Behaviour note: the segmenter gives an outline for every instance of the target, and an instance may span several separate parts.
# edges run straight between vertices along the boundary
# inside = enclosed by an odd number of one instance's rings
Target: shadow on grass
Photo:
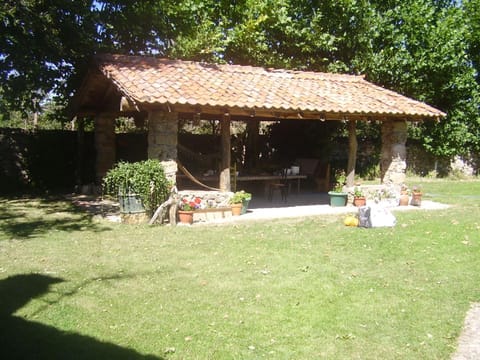
[[[151,355],[143,355],[131,349],[121,347],[111,343],[102,342],[94,338],[74,333],[62,331],[55,328],[14,316],[13,313],[25,305],[28,301],[49,291],[50,286],[63,281],[62,279],[36,274],[25,274],[12,276],[0,281],[0,358],[7,359],[162,359]]]
[[[87,227],[91,231],[104,231],[109,229],[106,227],[92,221],[93,215],[82,211],[64,199],[59,197],[49,197],[47,198],[0,198],[0,233],[4,234],[11,239],[23,240],[41,235],[51,230],[62,231],[79,231]]]

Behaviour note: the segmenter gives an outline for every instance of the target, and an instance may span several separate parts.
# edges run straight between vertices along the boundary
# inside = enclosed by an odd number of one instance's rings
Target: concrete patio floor
[[[254,196],[250,202],[247,213],[240,216],[234,216],[222,219],[215,219],[207,223],[222,223],[261,220],[265,221],[284,218],[290,218],[307,217],[325,215],[331,215],[358,214],[358,208],[354,206],[350,205],[343,207],[333,207],[329,205],[329,197],[327,193],[309,192],[303,192],[299,194],[289,194],[286,202],[281,200],[279,196],[270,201],[264,197]],[[397,206],[389,207],[392,212],[399,211],[415,211],[441,209],[449,208],[447,205],[427,200],[422,200],[422,206]],[[370,206],[382,206],[377,205],[372,202],[366,204]]]
[[[250,202],[247,213],[240,216],[230,216],[203,221],[195,222],[192,226],[225,223],[232,223],[248,221],[265,221],[279,219],[309,217],[325,215],[335,215],[354,214],[358,213],[358,208],[351,205],[343,207],[331,207],[329,204],[329,198],[327,193],[312,192],[302,192],[298,194],[295,193],[289,194],[286,202],[281,200],[280,196],[276,196],[271,201],[263,196],[254,196]],[[95,215],[114,222],[119,222],[120,220],[118,203],[110,199],[92,196],[80,195],[69,196],[74,204]],[[399,206],[389,207],[393,212],[398,211],[417,211],[449,208],[447,205],[423,199],[421,207],[413,206]],[[367,203],[370,206],[377,206],[373,202]]]

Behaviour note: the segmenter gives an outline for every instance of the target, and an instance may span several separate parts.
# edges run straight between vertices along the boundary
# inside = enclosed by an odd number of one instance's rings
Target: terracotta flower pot
[[[408,206],[410,198],[408,194],[406,193],[401,193],[399,200],[399,206]]]
[[[422,193],[420,192],[413,192],[412,194],[411,205],[416,206],[421,206],[422,197]]]
[[[354,197],[354,198],[353,202],[354,206],[358,207],[365,206],[366,204],[366,199],[363,195],[362,197]]]
[[[234,216],[240,216],[242,211],[242,203],[237,203],[239,204],[231,204],[232,214]]]
[[[193,211],[190,211],[178,210],[178,216],[180,223],[188,224],[192,224],[193,222]]]

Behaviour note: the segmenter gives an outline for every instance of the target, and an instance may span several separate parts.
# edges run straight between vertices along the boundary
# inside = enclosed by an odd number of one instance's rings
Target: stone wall
[[[183,190],[178,192],[179,198],[179,203],[186,202],[192,202],[197,204],[199,209],[215,208],[224,207],[230,207],[229,202],[234,193],[230,192],[214,191],[190,190]]]
[[[184,202],[195,204],[197,207],[194,212],[193,218],[194,222],[210,221],[215,219],[231,217],[232,215],[231,208],[229,202],[234,193],[230,192],[212,191],[190,190],[183,190],[178,192],[179,198],[179,206]]]

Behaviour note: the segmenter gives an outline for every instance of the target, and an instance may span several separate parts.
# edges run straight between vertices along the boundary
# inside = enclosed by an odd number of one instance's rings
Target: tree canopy
[[[99,52],[150,54],[175,58],[294,69],[364,74],[370,81],[428,103],[448,113],[448,117],[438,124],[424,123],[412,128],[412,136],[422,139],[431,152],[448,155],[480,150],[480,98],[479,94],[480,40],[480,0],[426,0],[329,0],[320,2],[311,0],[160,0],[130,1],[126,0],[6,0],[0,6],[0,112],[4,115],[14,111],[30,112],[41,108],[42,100],[54,96],[59,104],[64,104],[78,86],[91,56]]]

